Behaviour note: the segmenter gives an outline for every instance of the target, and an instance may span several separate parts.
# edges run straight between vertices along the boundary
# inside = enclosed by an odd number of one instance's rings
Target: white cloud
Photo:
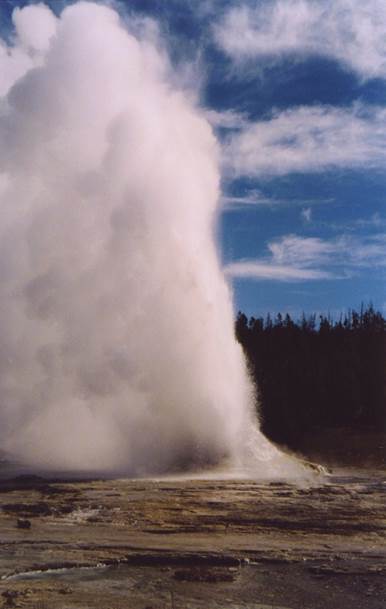
[[[251,6],[247,4],[230,9],[221,21],[214,29],[216,43],[231,57],[236,61],[268,57],[279,59],[283,56],[288,55],[299,57],[318,55],[336,60],[359,75],[363,79],[375,77],[386,78],[386,3],[382,0],[277,0],[270,2],[259,2]]]
[[[377,107],[371,108],[356,104],[349,108],[339,108],[328,106],[303,106],[275,113],[267,120],[255,122],[230,135],[224,143],[223,154],[225,167],[232,175],[265,176],[284,175],[293,172],[318,172],[333,168],[366,167],[385,167],[386,157],[386,108]]]
[[[283,281],[293,281],[349,278],[364,269],[373,269],[386,268],[386,233],[364,237],[359,237],[343,235],[333,239],[324,239],[313,237],[304,237],[296,235],[286,235],[267,244],[269,255],[256,259],[236,261],[227,265],[225,269],[228,276],[235,278],[249,278],[262,280],[267,279]]]

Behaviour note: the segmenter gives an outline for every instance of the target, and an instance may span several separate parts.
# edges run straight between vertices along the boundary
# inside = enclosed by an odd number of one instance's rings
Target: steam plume
[[[220,268],[214,236],[219,186],[216,142],[210,128],[189,95],[176,87],[176,79],[150,22],[122,24],[115,10],[83,1],[64,9],[59,19],[43,4],[13,11],[16,34],[12,48],[0,43],[0,203],[1,215],[0,238],[0,446],[35,467],[151,473],[194,463],[215,463],[226,457],[232,464],[243,464],[248,453],[260,472],[271,474],[287,463],[257,431],[252,413],[253,393],[239,345],[234,341],[232,302]]]

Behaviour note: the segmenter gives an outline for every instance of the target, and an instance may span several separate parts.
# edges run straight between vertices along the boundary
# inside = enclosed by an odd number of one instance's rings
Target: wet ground
[[[0,606],[39,609],[210,609],[214,608],[361,609],[386,609],[386,471],[369,472],[340,472],[318,480],[314,486],[303,487],[283,482],[261,482],[250,480],[102,480],[70,482],[53,481],[27,476],[0,481]]]

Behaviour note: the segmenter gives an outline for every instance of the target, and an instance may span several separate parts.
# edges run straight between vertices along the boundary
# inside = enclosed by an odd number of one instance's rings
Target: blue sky
[[[200,104],[206,111],[221,143],[223,207],[219,228],[219,241],[225,270],[234,287],[235,307],[251,315],[288,311],[296,317],[305,312],[330,312],[334,315],[371,300],[377,308],[386,311],[386,3],[382,0],[237,0],[124,0],[113,3],[123,15],[131,13],[156,19],[173,62],[198,89]],[[9,30],[12,8],[30,3],[11,0],[0,2],[0,27],[3,35]],[[67,2],[57,0],[46,2],[57,14]]]

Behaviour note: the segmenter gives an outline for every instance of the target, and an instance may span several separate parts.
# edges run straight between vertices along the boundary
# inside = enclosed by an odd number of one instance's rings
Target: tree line
[[[269,314],[266,318],[247,317],[240,311],[236,321],[236,335],[246,354],[251,374],[258,387],[260,416],[264,433],[274,441],[296,448],[302,437],[316,428],[344,427],[386,429],[386,320],[371,304],[366,307],[362,306],[360,312],[352,310],[335,322],[330,316],[304,316],[296,322],[288,314],[284,316],[280,314],[273,320]]]

